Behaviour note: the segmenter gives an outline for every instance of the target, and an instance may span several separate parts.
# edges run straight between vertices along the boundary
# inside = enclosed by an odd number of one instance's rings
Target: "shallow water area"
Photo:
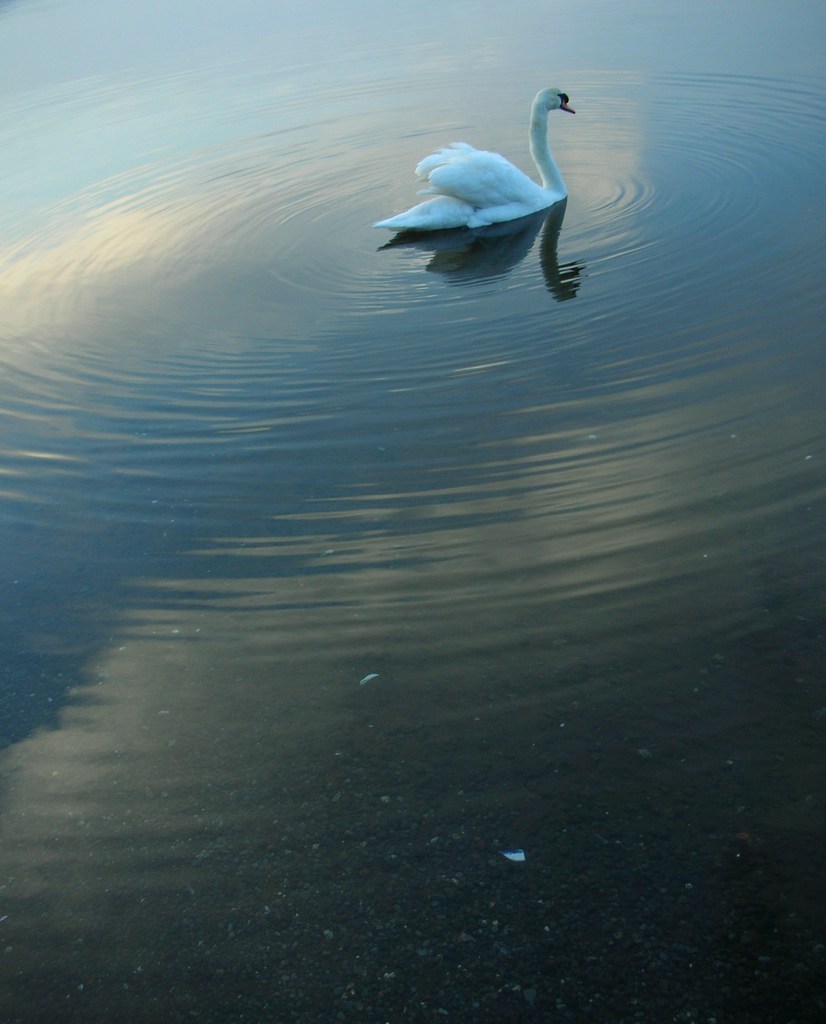
[[[87,3],[6,7],[1,69],[12,100],[0,137],[6,157],[0,203],[0,546],[7,598],[0,640],[2,1019],[10,1021],[622,1021],[813,1022],[823,1015],[824,478],[822,203],[826,87],[812,43],[821,15],[754,10],[736,52],[718,50],[700,9],[591,6],[541,41],[530,29],[544,5],[522,0],[496,38],[467,18],[474,5],[402,12],[363,0],[349,18],[331,3],[301,15],[249,0],[235,13],[177,3],[121,16]],[[566,89],[577,117],[550,116],[550,139],[570,192],[566,204],[496,229],[395,237],[370,224],[415,202],[414,163],[454,138],[496,149],[529,171],[526,124],[531,95],[546,84]]]

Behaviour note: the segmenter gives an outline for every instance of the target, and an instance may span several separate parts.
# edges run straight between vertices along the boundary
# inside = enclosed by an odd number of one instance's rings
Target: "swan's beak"
[[[568,101],[565,99],[563,99],[560,104],[560,109],[567,112],[574,114],[576,113],[574,109],[568,106]]]

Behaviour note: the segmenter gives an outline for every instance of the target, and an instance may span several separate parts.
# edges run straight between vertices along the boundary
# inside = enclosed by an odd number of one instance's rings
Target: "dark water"
[[[824,361],[824,84],[811,42],[821,16],[773,19],[760,4],[748,6],[749,30],[732,50],[736,3],[708,30],[703,11],[631,3],[635,31],[623,43],[613,6],[601,4],[558,30],[551,56],[530,28],[537,5],[521,3],[495,38],[459,3],[428,33],[415,15],[365,3],[349,23],[324,8],[300,18],[251,2],[232,19],[165,4],[156,36],[139,14],[11,4],[0,17],[7,34],[0,296],[0,555],[6,592],[0,639],[2,1017],[10,1021],[587,1021],[808,1022],[822,1019],[824,949]],[[500,231],[396,241],[368,225],[414,201],[413,164],[430,149],[458,137],[501,150],[528,170],[525,122],[532,93],[550,83],[567,89],[578,116],[551,119],[552,143],[571,192],[566,206]],[[524,865],[500,854],[524,848]]]

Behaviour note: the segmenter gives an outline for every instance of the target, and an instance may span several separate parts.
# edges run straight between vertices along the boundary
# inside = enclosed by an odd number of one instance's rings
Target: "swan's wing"
[[[375,226],[399,230],[432,230],[464,226],[472,228],[513,220],[533,213],[550,205],[549,193],[499,154],[478,150],[466,143],[455,143],[424,158],[417,166],[416,174],[428,184],[419,194],[436,197],[394,217],[377,222]]]
[[[451,196],[479,209],[499,207],[526,201],[529,196],[533,197],[539,186],[501,155],[491,152],[479,150],[464,143],[455,143],[450,146],[440,150],[423,159],[416,168],[417,175],[428,182],[428,188],[422,190],[422,194]]]
[[[464,160],[472,160],[473,155],[483,153],[467,143],[455,142],[448,146],[434,152],[421,160],[415,169],[416,175],[423,180],[427,180],[434,168],[450,163],[454,163]]]

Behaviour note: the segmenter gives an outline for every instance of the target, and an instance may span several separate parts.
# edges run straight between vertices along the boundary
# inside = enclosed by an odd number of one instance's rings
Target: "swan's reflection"
[[[428,232],[405,231],[399,233],[379,250],[406,247],[434,253],[426,268],[430,272],[441,274],[449,283],[464,284],[492,277],[504,276],[520,263],[530,251],[540,231],[544,226],[540,247],[540,259],[546,286],[557,301],[574,298],[579,290],[583,266],[577,262],[559,264],[557,246],[567,203],[564,199],[550,208],[520,219],[475,229],[463,228]]]

